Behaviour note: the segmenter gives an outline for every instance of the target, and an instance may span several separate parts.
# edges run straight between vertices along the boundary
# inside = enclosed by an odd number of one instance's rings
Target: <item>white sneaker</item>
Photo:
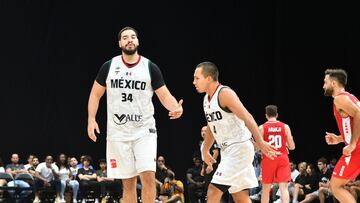
[[[37,197],[36,197],[33,202],[34,203],[40,203],[42,201]]]
[[[86,203],[86,202],[85,198],[83,198],[81,203]]]
[[[94,203],[99,203],[99,202],[98,198],[96,198]]]
[[[278,199],[272,203],[281,203],[281,198]]]
[[[259,201],[261,197],[259,193],[256,194],[250,196],[251,201],[252,200]]]
[[[77,199],[73,199],[73,203],[77,203]]]
[[[66,203],[66,200],[63,198],[62,198],[58,201],[61,203]]]

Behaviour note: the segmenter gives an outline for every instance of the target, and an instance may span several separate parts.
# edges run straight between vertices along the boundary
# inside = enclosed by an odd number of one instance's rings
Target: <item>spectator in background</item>
[[[160,188],[164,182],[164,181],[167,176],[168,172],[174,174],[174,172],[165,165],[165,158],[162,156],[158,156],[157,161],[156,171],[155,176],[156,186],[159,191],[160,189]]]
[[[77,201],[77,197],[79,186],[79,182],[76,180],[75,179],[70,170],[70,168],[67,161],[67,157],[64,153],[60,154],[56,163],[59,169],[59,177],[61,184],[61,190],[60,194],[61,202],[65,202],[64,196],[65,190],[67,186],[71,187],[72,191],[72,199],[73,203],[76,203]]]
[[[159,199],[160,199],[162,203],[184,203],[185,199],[184,198],[184,187],[183,183],[179,180],[176,180],[173,172],[168,171],[167,176],[165,179],[165,181],[160,190],[161,197],[160,195]]]
[[[334,169],[337,162],[337,159],[335,158],[333,158],[329,161],[331,162],[327,165],[329,170],[332,172]]]
[[[199,158],[196,157],[192,160],[194,161],[194,165],[193,167],[188,169],[187,172],[188,192],[189,199],[190,203],[197,203],[198,201],[197,192],[199,192],[203,194],[204,197],[205,195],[205,187],[204,189],[205,183],[204,178],[205,177],[201,176],[202,164],[202,160]]]
[[[107,196],[110,196],[110,193],[115,194],[116,197],[120,196],[122,188],[121,187],[121,181],[116,180],[113,178],[109,178],[107,175],[107,163],[105,159],[100,159],[99,161],[99,165],[100,169],[96,171],[97,177],[97,181],[100,185],[100,197],[102,200],[102,202],[106,202],[107,200]]]
[[[304,186],[310,183],[309,177],[306,171],[307,167],[307,163],[306,162],[302,162],[298,164],[299,174],[295,180],[295,184],[293,194],[293,198],[292,202],[294,203],[298,203],[298,198],[299,196],[303,196],[305,194],[304,191]]]
[[[70,170],[74,180],[75,179],[77,178],[78,167],[77,169],[78,162],[76,158],[75,157],[71,157],[70,160],[70,165],[69,163],[70,167]]]
[[[99,201],[98,196],[99,198],[99,185],[97,181],[97,177],[96,172],[94,169],[90,168],[91,158],[91,157],[87,155],[85,156],[84,156],[82,160],[83,160],[82,165],[83,167],[78,169],[78,174],[80,189],[82,192],[83,195],[85,191],[94,191],[94,194],[96,198],[94,203],[98,203]],[[85,201],[84,197],[83,196],[83,201]]]
[[[1,157],[0,158],[0,173],[4,173],[5,171],[5,170]],[[0,187],[1,187],[7,184],[7,181],[3,179],[0,179]],[[2,198],[3,194],[3,190],[0,190],[0,199]]]
[[[81,155],[80,159],[80,163],[77,165],[77,169],[83,168],[83,162],[85,157],[87,156],[90,157],[87,155]],[[92,165],[90,163],[89,167],[90,169],[94,169]]]
[[[56,202],[58,203],[62,202],[60,196],[61,184],[59,178],[59,169],[53,161],[53,156],[49,155],[45,157],[45,162],[40,163],[36,168],[35,173],[35,177],[36,177],[34,189],[35,194],[35,198],[33,203],[39,203],[40,201],[39,194],[40,188],[50,187],[56,191]]]
[[[309,203],[317,199],[321,200],[320,201],[320,203],[324,203],[326,198],[331,194],[329,183],[330,183],[330,179],[332,174],[330,170],[329,170],[327,166],[327,162],[326,158],[321,157],[323,158],[318,159],[317,164],[319,170],[318,183],[318,190],[315,191],[306,195],[304,201],[303,199],[302,203]]]
[[[360,175],[358,176],[357,177],[355,181],[351,181],[347,184],[347,188],[353,196],[357,202],[359,200],[360,192]]]
[[[214,173],[216,171],[219,161],[219,156],[220,152],[219,147],[216,142],[214,142],[210,149],[210,153],[213,159],[217,161],[214,163],[213,163],[212,167],[209,167],[204,161],[203,163],[201,173],[202,176],[204,176],[205,185],[204,186],[205,190],[205,194],[207,193],[207,189],[210,183]],[[203,126],[201,129],[201,135],[202,139],[205,139],[206,129],[207,131],[207,126]],[[203,146],[201,143],[201,152],[203,147]]]
[[[35,178],[36,176],[36,171],[35,173],[36,169],[36,168],[39,164],[39,160],[38,157],[34,156],[32,160],[32,164],[30,168],[27,169],[30,174]]]
[[[14,179],[15,179],[17,174],[23,173],[27,173],[27,171],[24,166],[23,164],[19,164],[19,155],[15,153],[11,155],[11,163],[7,165],[6,166],[6,173],[8,173],[12,175]],[[7,185],[7,186],[12,187],[29,188],[30,186],[30,184],[25,181],[21,180],[14,180],[15,181],[10,181]],[[28,190],[29,191],[23,190],[20,195],[23,197],[25,197],[32,192]],[[14,196],[15,192],[15,190],[9,190],[10,195],[13,196]]]
[[[27,159],[28,163],[25,165],[24,166],[25,169],[27,170],[31,167],[33,163],[33,158],[36,157],[32,154],[30,154]]]

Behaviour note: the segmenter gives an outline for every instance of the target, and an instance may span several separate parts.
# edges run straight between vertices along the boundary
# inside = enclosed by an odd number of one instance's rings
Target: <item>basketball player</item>
[[[325,74],[324,83],[323,87],[325,96],[331,96],[334,98],[333,105],[333,110],[338,127],[341,135],[336,135],[333,133],[326,132],[325,138],[328,145],[332,145],[344,142],[345,146],[343,149],[343,154],[335,166],[330,182],[331,189],[334,195],[340,202],[347,203],[355,203],[356,201],[349,191],[344,188],[345,184],[352,180],[354,180],[360,172],[360,143],[359,139],[360,133],[360,102],[355,96],[344,90],[347,83],[347,73],[341,69],[326,69]]]
[[[216,162],[209,153],[210,148],[215,140],[220,147],[221,151],[221,160],[208,188],[208,203],[219,203],[223,193],[228,190],[232,195],[235,202],[251,202],[248,193],[248,189],[258,185],[254,169],[252,165],[254,154],[254,146],[250,140],[252,134],[259,148],[270,157],[274,157],[278,154],[274,148],[262,139],[257,125],[251,114],[245,108],[234,91],[228,87],[221,85],[218,80],[218,70],[215,64],[210,62],[202,62],[195,68],[193,84],[199,93],[206,93],[203,104],[205,114],[208,124],[208,129],[205,136],[204,145],[202,152],[204,160],[209,166]]]
[[[295,146],[291,132],[290,127],[286,124],[277,120],[278,114],[277,110],[277,106],[273,105],[269,105],[265,107],[265,116],[267,120],[263,125],[259,126],[259,130],[263,135],[263,139],[270,144],[275,147],[277,151],[282,154],[273,159],[268,158],[266,154],[262,154],[261,168],[262,178],[262,188],[261,203],[268,203],[269,201],[270,190],[273,183],[279,183],[279,187],[281,194],[281,202],[289,202],[288,182],[291,180],[290,162],[288,157],[287,146],[289,150],[294,150]]]
[[[122,179],[123,185],[123,198],[125,203],[133,203],[137,202],[136,186],[137,176],[139,173],[142,183],[142,189],[141,196],[144,203],[155,203],[155,182],[157,139],[157,134],[153,115],[154,111],[152,100],[153,93],[155,92],[163,106],[169,110],[169,115],[170,119],[178,119],[182,114],[182,100],[179,102],[172,96],[165,84],[160,70],[157,65],[152,62],[148,59],[138,54],[138,50],[139,42],[137,32],[134,28],[129,27],[125,27],[118,34],[119,45],[122,51],[122,55],[116,56],[110,60],[103,64],[94,82],[90,95],[88,105],[88,136],[95,142],[97,138],[95,132],[100,133],[99,127],[95,119],[100,100],[106,89],[107,95],[107,152],[108,176],[113,178]]]

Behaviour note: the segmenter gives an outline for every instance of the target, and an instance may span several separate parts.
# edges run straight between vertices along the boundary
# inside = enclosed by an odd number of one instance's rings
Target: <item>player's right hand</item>
[[[278,152],[275,147],[270,144],[267,142],[264,141],[260,144],[259,145],[260,149],[262,152],[264,154],[269,158],[272,160],[278,156],[279,155],[281,155],[281,152]]]
[[[327,144],[330,145],[335,145],[339,143],[340,142],[338,138],[338,136],[333,133],[326,132],[325,139]]]
[[[95,133],[95,129],[98,134],[100,133],[100,132],[97,122],[94,120],[91,121],[88,121],[88,127],[87,129],[89,138],[94,142],[96,142],[97,138],[97,137]]]

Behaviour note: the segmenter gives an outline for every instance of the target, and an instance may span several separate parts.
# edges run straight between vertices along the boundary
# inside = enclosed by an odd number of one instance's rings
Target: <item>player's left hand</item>
[[[177,108],[172,111],[170,111],[168,115],[169,115],[170,119],[176,119],[180,117],[181,117],[182,113],[183,115],[183,110],[182,105],[183,101],[182,99],[178,102],[177,107]]]
[[[212,171],[213,169],[212,165],[214,164],[212,163],[216,163],[216,161],[211,155],[209,152],[204,152],[203,155],[204,160],[203,161],[208,165],[206,169],[207,170],[205,171],[210,170]]]
[[[350,156],[352,152],[355,148],[355,146],[351,144],[348,145],[343,148],[343,155],[348,156]]]
[[[206,174],[209,174],[213,171],[213,167],[211,166],[212,167],[207,166],[206,170]]]
[[[279,155],[281,155],[281,153],[277,151],[276,152],[276,148],[268,143],[264,141],[260,144],[259,143],[260,150],[269,158],[273,160],[275,158]]]

